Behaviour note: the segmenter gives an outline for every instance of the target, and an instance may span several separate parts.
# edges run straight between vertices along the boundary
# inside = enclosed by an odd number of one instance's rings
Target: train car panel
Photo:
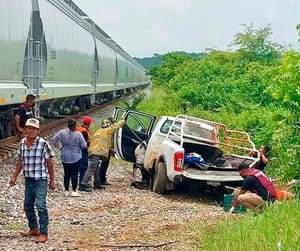
[[[133,72],[134,82],[138,83],[139,82],[141,81],[140,76],[140,72],[143,71],[136,66],[133,66],[133,70],[132,68]]]
[[[91,83],[94,61],[94,41],[91,34],[76,22],[79,20],[74,17],[73,19],[56,6],[52,3],[56,1],[49,1],[41,0],[39,3],[40,13],[44,28],[48,54],[47,63],[47,73],[45,77],[45,82],[66,83],[70,82],[77,83]]]
[[[134,65],[130,64],[127,60],[126,64],[127,66],[127,87],[130,87],[136,84],[134,73]]]
[[[46,99],[51,99],[65,97],[74,96],[78,95],[78,96],[82,95],[86,95],[94,93],[94,87],[93,87],[89,84],[74,83],[70,82],[67,82],[63,83],[48,83],[44,84],[43,94],[42,92],[40,95],[40,100],[42,101]]]
[[[13,132],[13,117],[18,106],[24,101],[27,94],[36,94],[36,103],[35,116],[39,118],[48,117],[55,117],[80,111],[84,111],[93,105],[109,101],[126,93],[151,84],[149,77],[145,75],[145,69],[129,55],[108,35],[96,24],[71,0],[0,0],[0,106],[0,139],[11,136]]]
[[[22,78],[22,74],[24,55],[30,23],[31,7],[31,1],[21,0],[9,1],[11,0],[0,0],[1,7],[0,10],[0,22],[1,26],[0,33],[0,85],[0,105],[5,105],[23,102],[23,96],[26,95],[26,87],[23,83]]]
[[[118,53],[117,54],[117,78],[116,80],[117,84],[124,83],[128,82],[128,64],[126,59]]]
[[[99,72],[98,81],[100,85],[105,84],[115,84],[116,80],[116,54],[114,50],[110,48],[100,40],[96,39],[97,48],[99,65]]]

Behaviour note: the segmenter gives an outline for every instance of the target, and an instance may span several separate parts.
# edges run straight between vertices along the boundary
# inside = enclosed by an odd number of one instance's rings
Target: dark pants
[[[106,174],[108,167],[109,163],[110,155],[108,155],[108,158],[103,157],[101,158],[101,162],[98,162],[98,164],[95,170],[94,175],[94,185],[95,187],[100,186],[106,182]]]
[[[73,191],[76,191],[78,183],[78,173],[80,162],[80,160],[74,163],[66,163],[62,162],[64,170],[64,186],[66,191],[69,191],[69,187],[70,181],[71,179],[72,187]]]
[[[101,184],[105,183],[107,180],[106,176],[109,165],[110,158],[110,154],[109,154],[107,159],[103,160],[100,167],[100,171],[99,176]]]
[[[35,229],[40,228],[40,233],[48,235],[48,212],[46,203],[47,191],[47,180],[37,180],[25,178],[25,188],[24,209],[25,213],[28,220],[28,225],[30,229]],[[37,217],[35,211],[35,204],[36,206],[39,218],[39,225],[38,227]]]
[[[80,184],[88,167],[88,152],[86,151],[82,151],[82,159],[80,160],[79,175],[79,184]]]
[[[98,184],[101,185],[99,173],[100,173],[100,168],[102,161],[106,159],[104,157],[96,155],[92,155],[89,157],[90,161],[89,165],[86,171],[81,183],[80,184],[87,187],[91,187],[92,186],[91,182],[93,175],[95,180],[94,183],[98,185]]]
[[[133,166],[133,171],[135,174],[136,170],[136,169],[140,169],[142,177],[142,182],[150,182],[150,180],[151,176],[149,172],[144,169],[143,165],[134,163]],[[136,178],[135,176],[134,178]]]

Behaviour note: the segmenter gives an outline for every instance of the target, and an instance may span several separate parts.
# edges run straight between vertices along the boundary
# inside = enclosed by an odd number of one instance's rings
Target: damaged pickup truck
[[[242,179],[237,170],[237,168],[241,163],[245,163],[252,167],[259,161],[259,152],[247,133],[228,129],[224,124],[184,115],[179,115],[175,117],[169,116],[163,116],[155,123],[155,116],[137,111],[132,110],[128,110],[125,115],[126,125],[117,132],[115,136],[115,150],[118,157],[124,160],[132,162],[136,161],[134,153],[135,149],[140,142],[147,141],[147,146],[145,150],[143,171],[148,173],[150,178],[150,189],[157,193],[163,193],[167,190],[175,189],[175,185],[187,183],[197,184],[203,186],[208,186],[223,187],[227,185],[232,186],[241,186]],[[114,115],[117,119],[124,111],[124,109],[117,108]],[[249,152],[257,152],[256,157],[249,156]]]

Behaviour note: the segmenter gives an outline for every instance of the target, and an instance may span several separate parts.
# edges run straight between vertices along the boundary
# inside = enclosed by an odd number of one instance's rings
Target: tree
[[[284,53],[280,64],[277,69],[278,75],[275,77],[273,82],[274,84],[269,87],[268,90],[271,94],[290,110],[295,112],[300,113],[300,54],[292,50]]]
[[[235,39],[232,43],[232,46],[238,46],[239,48],[238,50],[243,53],[245,59],[252,61],[263,61],[267,63],[271,63],[279,57],[279,52],[283,47],[278,44],[270,42],[270,35],[272,34],[272,30],[269,26],[262,28],[254,29],[253,24],[247,25],[243,24],[245,28],[243,32],[240,32],[235,35]]]
[[[279,100],[282,105],[285,109],[284,113],[282,112],[276,116],[279,125],[277,130],[273,133],[274,152],[278,157],[273,160],[274,163],[277,167],[275,171],[280,176],[286,180],[300,177],[300,162],[299,158],[300,154],[300,144],[299,146],[300,138],[299,128],[300,118],[300,54],[292,50],[283,54],[283,56],[280,64],[277,68],[277,73],[267,91],[272,94],[275,99]]]
[[[163,86],[168,87],[168,82],[179,72],[182,65],[183,64],[188,63],[186,62],[194,61],[193,57],[188,54],[189,53],[179,52],[173,52],[175,53],[170,53],[163,55],[158,56],[162,60],[163,64],[157,67],[153,67],[149,72],[152,77],[153,82],[154,80],[154,85],[158,83]]]

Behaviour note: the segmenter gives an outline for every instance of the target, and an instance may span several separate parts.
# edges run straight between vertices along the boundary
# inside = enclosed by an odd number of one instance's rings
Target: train
[[[35,116],[39,118],[63,116],[62,115],[85,110],[94,105],[114,99],[123,95],[151,85],[151,80],[145,68],[133,58],[91,19],[84,11],[71,0],[0,0],[1,5],[0,12],[0,140],[13,135],[13,118],[17,108],[25,99],[28,94],[36,95]]]

